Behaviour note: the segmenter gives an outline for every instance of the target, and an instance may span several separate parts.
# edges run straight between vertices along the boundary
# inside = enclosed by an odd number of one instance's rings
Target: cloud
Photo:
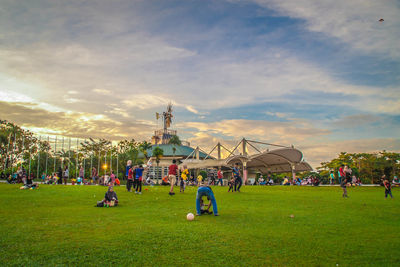
[[[380,118],[380,117],[374,115],[368,114],[357,114],[353,115],[345,116],[341,118],[334,121],[333,120],[333,125],[339,128],[354,128],[369,124],[376,122],[381,119]]]
[[[44,135],[50,135],[57,134],[69,137],[90,138],[104,138],[115,141],[134,138],[136,140],[149,140],[154,127],[154,123],[143,120],[137,121],[131,119],[127,120],[122,119],[118,121],[111,119],[104,115],[93,114],[89,113],[57,112],[51,112],[41,108],[34,104],[28,107],[25,104],[4,102],[0,101],[0,118],[16,123],[21,126]],[[29,120],[25,119],[29,115]]]
[[[400,59],[400,52],[398,48],[400,41],[400,16],[400,8],[397,2],[389,0],[385,1],[364,0],[362,1],[348,1],[344,0],[332,1],[292,0],[287,1],[271,0],[251,0],[260,5],[277,11],[281,15],[305,20],[307,29],[314,32],[318,32],[338,39],[352,47],[365,53],[378,53],[386,56],[390,58],[394,57]],[[381,23],[377,21],[381,18],[384,18],[385,22]]]
[[[199,110],[198,112],[193,106],[187,105],[184,107],[189,111],[195,114],[199,114]]]
[[[203,132],[228,139],[240,139],[244,137],[249,138],[254,138],[260,140],[268,140],[273,143],[276,142],[279,144],[290,146],[289,145],[300,142],[308,138],[323,135],[330,134],[328,130],[314,128],[310,123],[302,121],[280,122],[249,120],[238,119],[240,120],[225,120],[207,123],[197,122],[185,122],[177,124],[177,128],[192,129],[192,133]]]
[[[103,89],[93,89],[92,91],[99,94],[104,95],[110,95],[113,93],[109,90]]]

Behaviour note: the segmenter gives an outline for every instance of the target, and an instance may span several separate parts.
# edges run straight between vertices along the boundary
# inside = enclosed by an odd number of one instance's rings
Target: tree
[[[161,148],[157,146],[157,147],[154,148],[152,152],[153,157],[157,158],[156,159],[157,167],[157,169],[159,168],[159,164],[160,160],[162,157],[164,152]],[[159,184],[158,175],[157,177],[157,184]]]
[[[181,140],[180,139],[177,135],[174,135],[170,138],[169,143],[169,144],[181,146],[182,144]]]
[[[151,143],[147,142],[148,141],[143,141],[143,142],[139,144],[139,148],[141,152],[142,152],[146,159],[146,161],[148,157],[148,153],[147,150],[151,149],[152,146]]]

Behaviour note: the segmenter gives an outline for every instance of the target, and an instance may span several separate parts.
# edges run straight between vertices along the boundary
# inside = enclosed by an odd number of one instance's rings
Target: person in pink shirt
[[[111,186],[114,186],[115,182],[115,175],[113,171],[111,169],[111,175],[110,176],[111,182]]]

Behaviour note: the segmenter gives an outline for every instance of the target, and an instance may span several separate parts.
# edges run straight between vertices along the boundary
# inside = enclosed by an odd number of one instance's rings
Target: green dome
[[[152,152],[153,148],[158,147],[162,149],[164,153],[163,156],[167,157],[169,156],[173,157],[174,156],[183,157],[185,158],[191,155],[191,158],[196,156],[194,150],[196,150],[188,146],[180,145],[182,146],[177,145],[167,144],[160,144],[158,145],[153,145],[152,148],[151,148],[147,150],[147,154],[150,158],[152,156]],[[200,159],[203,159],[208,155],[200,151],[199,153]],[[174,154],[173,148],[177,149],[176,150]],[[208,158],[215,158],[210,156],[209,156]]]

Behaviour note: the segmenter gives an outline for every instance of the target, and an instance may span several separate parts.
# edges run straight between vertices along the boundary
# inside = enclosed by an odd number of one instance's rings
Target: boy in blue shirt
[[[198,216],[200,216],[202,213],[201,207],[203,203],[202,198],[203,197],[207,197],[208,201],[209,200],[207,212],[208,211],[211,206],[212,204],[213,208],[213,212],[215,216],[218,216],[218,212],[216,200],[213,193],[212,189],[208,186],[200,186],[198,189],[196,197],[196,211]]]
[[[142,178],[144,170],[143,166],[141,165],[139,165],[139,167],[135,169],[135,173],[134,188],[136,188],[135,194],[142,194]]]

